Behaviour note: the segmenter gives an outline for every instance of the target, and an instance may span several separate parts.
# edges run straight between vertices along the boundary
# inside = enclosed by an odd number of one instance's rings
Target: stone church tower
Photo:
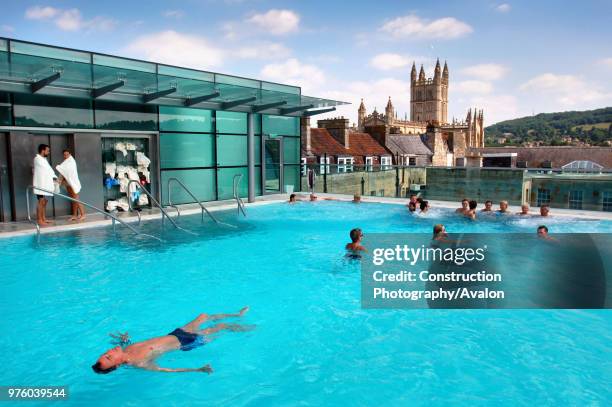
[[[446,61],[442,72],[439,60],[438,60],[435,67],[433,78],[426,78],[422,64],[417,78],[415,63],[413,63],[411,74],[411,115],[410,120],[414,122],[424,122],[441,125],[448,123],[447,111],[448,109],[448,96],[449,74]]]

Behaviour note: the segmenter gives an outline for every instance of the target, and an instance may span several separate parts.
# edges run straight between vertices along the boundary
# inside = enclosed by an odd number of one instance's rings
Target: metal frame
[[[241,211],[246,218],[246,213],[244,207],[245,206],[243,200],[239,197],[238,190],[238,186],[241,180],[242,176],[242,174],[236,174],[233,178],[233,195],[235,200],[236,200],[238,208],[237,207],[238,213],[239,215]]]
[[[204,213],[208,214],[211,219],[217,224],[222,224],[229,227],[236,228],[236,226],[225,223],[220,221],[212,215],[212,214],[195,196],[186,186],[184,183],[176,178],[173,177],[168,179],[167,185],[168,195],[168,206],[176,209],[177,213],[177,219],[181,216],[179,206],[172,203],[171,196],[171,182],[175,182],[179,184],[194,200],[201,208],[201,217],[202,223],[204,220]]]
[[[148,190],[141,185],[139,181],[134,180],[130,180],[127,186],[127,196],[128,204],[130,212],[134,211],[132,203],[130,188],[131,184],[136,184],[137,186],[136,190],[141,189],[148,197],[160,210],[162,214],[162,228],[164,223],[164,216],[168,218],[175,228],[179,229],[191,234],[196,235],[195,233],[181,227],[175,222],[163,208],[160,203],[156,200]],[[141,218],[139,214],[138,226],[140,224]]]
[[[55,197],[59,197],[69,201],[81,204],[95,211],[111,218],[112,220],[113,230],[115,230],[115,222],[117,221],[128,228],[137,235],[140,235],[148,237],[161,241],[161,239],[157,237],[148,234],[142,233],[126,222],[123,221],[114,215],[88,203],[70,197],[63,194],[37,187],[31,185],[26,188],[26,204],[28,219],[28,221],[36,226],[38,236],[40,236],[40,227],[37,222],[35,222],[31,219],[30,198],[30,189],[33,193],[35,189],[50,194]]]

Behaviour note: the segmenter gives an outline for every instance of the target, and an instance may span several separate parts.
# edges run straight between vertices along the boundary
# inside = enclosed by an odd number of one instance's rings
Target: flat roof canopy
[[[300,87],[149,62],[133,59],[45,45],[5,38],[0,38],[0,91],[10,92],[60,96],[132,103],[142,103],[175,106],[187,106],[195,108],[264,113],[291,116],[311,116],[317,113],[331,111],[336,106],[349,103],[302,95]]]

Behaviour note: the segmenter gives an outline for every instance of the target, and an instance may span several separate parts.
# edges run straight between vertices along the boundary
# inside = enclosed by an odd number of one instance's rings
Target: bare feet
[[[249,307],[247,306],[245,307],[243,307],[239,312],[239,316],[242,317],[245,313],[249,311]]]
[[[83,222],[86,218],[86,216],[84,215],[76,219],[80,222]]]
[[[72,222],[73,221],[75,221],[79,219],[79,218],[72,216],[74,217],[72,217],[68,220]]]

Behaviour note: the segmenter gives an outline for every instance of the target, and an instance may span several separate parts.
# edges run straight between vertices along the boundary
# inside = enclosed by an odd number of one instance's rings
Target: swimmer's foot
[[[204,372],[210,374],[214,371],[213,370],[212,367],[208,364],[206,364],[206,365],[198,369],[199,371]]]
[[[247,306],[245,307],[243,307],[239,312],[239,316],[242,317],[245,313],[249,311],[249,307]]]

